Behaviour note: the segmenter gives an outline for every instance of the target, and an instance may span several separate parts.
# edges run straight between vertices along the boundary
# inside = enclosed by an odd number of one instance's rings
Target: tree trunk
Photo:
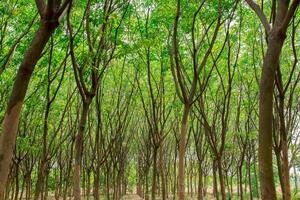
[[[225,186],[223,172],[222,166],[222,162],[221,158],[218,158],[217,160],[217,164],[219,176],[220,185],[221,193],[222,200],[226,200],[226,195]]]
[[[100,184],[99,186],[100,178],[100,173],[99,175],[100,171],[100,167],[97,165],[96,171],[94,175],[95,176],[94,185],[94,198],[95,200],[99,200],[99,194],[100,196],[99,192],[99,190]]]
[[[282,143],[281,150],[281,155],[279,158],[281,159],[282,181],[283,185],[282,186],[282,190],[283,200],[290,200],[291,198],[290,180],[289,169],[288,150],[287,132],[286,130],[284,112],[284,96],[280,97],[279,98],[279,112],[280,125],[281,145]]]
[[[264,200],[266,199],[271,200],[276,199],[276,194],[274,178],[272,156],[272,137],[273,105],[273,90],[275,75],[275,70],[279,63],[279,59],[284,40],[286,36],[274,27],[270,34],[268,38],[268,48],[265,57],[262,72],[260,84],[259,114],[259,152],[260,180],[262,199]]]
[[[110,198],[110,185],[109,181],[110,175],[109,177],[110,169],[111,168],[107,167],[106,172],[106,198],[109,200]]]
[[[243,182],[242,167],[243,165],[242,164],[238,167],[239,177],[239,192],[240,200],[243,200]]]
[[[174,172],[174,176],[172,177],[174,177],[173,190],[173,200],[175,200],[177,184],[178,183],[176,173],[176,169],[177,165],[176,167],[177,161],[176,163],[177,157],[177,148],[174,148],[174,161],[173,165],[174,164],[173,168]],[[176,145],[177,147],[177,142]]]
[[[16,76],[13,88],[8,104],[2,126],[2,134],[0,138],[0,200],[4,200],[5,190],[6,185],[9,171],[9,167],[12,159],[13,152],[15,145],[18,126],[20,114],[21,110],[28,86],[30,80],[36,64],[39,59],[42,52],[47,42],[54,31],[58,24],[57,22],[50,22],[45,20],[40,22],[41,23],[32,41],[30,46],[27,50],[24,57]]]
[[[284,187],[283,194],[283,200],[291,200],[291,194],[290,181],[289,168],[288,151],[288,144],[287,139],[284,139],[282,142],[282,171]]]
[[[157,175],[157,149],[158,148],[154,147],[153,156],[153,167],[152,182],[152,200],[155,200],[156,198],[156,193],[157,183],[156,179]]]
[[[48,121],[51,104],[50,102],[49,104],[49,97],[48,99],[50,92],[50,85],[48,85],[47,92],[47,101],[48,101],[45,109],[44,118],[43,137],[43,146],[41,159],[40,164],[38,171],[38,176],[36,186],[35,194],[34,196],[34,200],[36,200],[40,199],[40,194],[41,194],[44,183],[46,167],[48,162],[47,159],[47,146],[48,128]]]
[[[14,200],[18,200],[19,192],[19,164],[17,161],[16,165],[15,174],[16,186],[16,190]]]
[[[166,190],[166,182],[164,163],[164,147],[163,143],[164,145],[163,141],[160,146],[159,153],[160,157],[159,155],[160,168],[161,182],[162,199],[162,200],[166,200],[167,199]]]
[[[87,184],[86,189],[86,199],[89,200],[90,196],[91,183],[90,176],[90,172],[91,174],[90,170],[87,170],[87,175],[86,173],[87,177],[87,179],[86,180],[87,182],[86,186]]]
[[[36,200],[40,199],[40,197],[44,183],[45,175],[46,165],[46,161],[44,159],[46,158],[42,158],[38,172],[38,176],[36,184],[36,188],[34,196],[34,200]]]
[[[215,159],[213,162],[213,192],[214,198],[215,196],[217,200],[219,199],[218,190],[217,178],[217,174],[216,170],[217,172],[216,161]]]
[[[198,200],[203,200],[203,176],[202,171],[200,165],[198,168],[199,177],[198,178]]]
[[[229,179],[228,172],[227,170],[225,174],[225,178],[227,189],[228,199],[231,199],[232,197],[231,189],[230,188],[230,184]]]
[[[146,186],[145,191],[145,200],[149,200],[149,183],[148,172],[146,175],[146,179],[145,182],[146,180],[145,188]]]
[[[297,167],[293,166],[294,176],[294,180],[295,190],[294,188],[296,195],[298,192],[298,184],[297,173],[296,168]]]
[[[282,196],[284,192],[284,185],[282,171],[281,167],[282,167],[280,154],[280,150],[279,149],[275,149],[275,153],[277,166],[278,174],[280,185],[282,192]]]
[[[137,195],[140,195],[138,196],[143,197],[142,181],[142,176],[141,171],[139,166],[138,169],[138,175],[137,180],[138,178],[136,187],[137,189]],[[138,162],[138,165],[141,165],[139,163],[141,162]]]
[[[251,171],[251,160],[249,157],[247,164],[248,179],[249,184],[249,188],[250,200],[253,200],[253,191],[252,186]]]
[[[184,107],[183,115],[181,123],[181,128],[179,144],[179,156],[178,179],[178,194],[179,200],[185,200],[185,158],[186,144],[188,128],[188,120],[190,108],[190,107],[191,106],[186,104]]]
[[[83,143],[85,127],[87,119],[89,108],[90,102],[83,102],[82,112],[81,117],[79,124],[79,128],[78,133],[76,138],[75,147],[75,157],[74,176],[73,190],[74,200],[80,200],[81,198],[81,190],[80,181],[81,167],[82,155],[83,147]]]
[[[259,198],[260,196],[258,191],[259,191],[258,181],[257,172],[256,164],[257,158],[255,154],[254,157],[253,163],[255,164],[253,164],[254,168],[253,170],[254,170],[255,185],[256,196],[255,197]]]

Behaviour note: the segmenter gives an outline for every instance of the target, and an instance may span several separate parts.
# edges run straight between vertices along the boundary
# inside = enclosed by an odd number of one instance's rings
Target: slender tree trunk
[[[26,183],[26,190],[25,197],[26,199],[30,199],[31,189],[31,174],[28,172],[26,172],[26,174],[24,178]]]
[[[149,200],[149,183],[148,172],[146,175],[146,183],[145,188],[146,186],[145,191],[145,200]]]
[[[203,186],[203,197],[206,197],[207,193],[207,175],[204,175],[204,179],[203,184],[204,188]]]
[[[293,166],[294,175],[294,179],[295,191],[296,195],[298,192],[298,184],[297,173],[296,168],[297,167]]]
[[[162,196],[162,200],[166,200],[167,199],[166,190],[166,183],[165,170],[163,162],[164,164],[164,143],[162,142],[160,146],[159,153],[160,170],[161,180],[161,186]]]
[[[22,184],[21,193],[19,197],[19,200],[22,200],[23,199],[24,189],[25,181],[23,181]]]
[[[110,198],[110,185],[109,180],[110,176],[109,175],[110,171],[109,167],[107,167],[106,174],[106,198],[109,200]]]
[[[230,179],[230,194],[233,195],[233,176],[231,176]]]
[[[222,162],[221,158],[219,158],[217,159],[217,163],[219,178],[220,184],[221,194],[222,200],[226,200],[226,193],[224,179],[222,166]]]
[[[252,186],[251,171],[251,162],[249,161],[251,161],[250,157],[247,163],[248,178],[249,186],[250,200],[253,200],[253,191]]]
[[[217,200],[219,199],[218,189],[217,178],[217,173],[216,160],[214,160],[213,163],[213,192],[214,198],[215,196]]]
[[[74,200],[80,200],[81,198],[81,189],[80,182],[81,166],[82,156],[83,146],[83,142],[85,127],[87,119],[89,108],[90,102],[83,102],[82,112],[81,117],[79,124],[79,128],[78,133],[76,137],[75,148],[75,157],[74,176],[73,190]]]
[[[40,199],[40,195],[42,191],[43,186],[45,181],[44,182],[45,177],[45,173],[48,161],[47,160],[47,145],[48,127],[48,120],[50,109],[51,103],[47,102],[47,103],[44,116],[43,139],[43,146],[42,155],[39,168],[38,171],[38,176],[37,180],[35,193],[34,198],[34,200],[36,200]],[[50,86],[48,86],[47,96],[50,92]]]
[[[143,191],[142,184],[143,186],[142,181],[142,176],[140,159],[139,159],[137,164],[138,166],[138,170],[137,185],[136,184],[137,191],[137,195],[140,195],[138,196],[143,197]]]
[[[202,171],[200,166],[199,164],[198,171],[198,200],[203,200],[203,176]]]
[[[281,158],[280,156],[281,161],[282,179],[283,185],[282,190],[283,200],[290,200],[291,198],[290,180],[289,169],[288,150],[287,132],[286,130],[284,112],[284,96],[279,98],[279,112],[280,126],[281,144],[282,144],[281,151]]]
[[[47,169],[45,175],[46,173],[45,178],[43,189],[44,193],[43,192],[44,196],[43,195],[44,198],[42,199],[47,200],[48,198],[48,189],[47,191],[48,187],[49,171],[50,173],[49,169]]]
[[[281,51],[285,37],[286,36],[274,27],[270,34],[268,38],[268,48],[265,56],[261,78],[260,87],[259,112],[259,152],[260,180],[262,199],[265,200],[276,200],[276,194],[274,176],[273,170],[272,153],[272,137],[273,105],[273,90],[275,75],[275,70],[279,63],[279,59]]]
[[[153,156],[153,167],[152,182],[152,200],[155,200],[156,198],[156,193],[157,183],[156,179],[157,175],[157,149],[158,148],[154,147]]]
[[[36,64],[39,59],[42,52],[47,42],[54,31],[58,24],[57,22],[42,21],[32,41],[30,46],[27,50],[24,57],[17,74],[14,84],[13,88],[8,104],[4,118],[2,126],[2,133],[0,139],[0,200],[4,200],[5,190],[6,185],[11,161],[15,145],[18,126],[19,119],[21,110],[28,86],[30,80]]]
[[[186,104],[184,107],[183,115],[181,123],[181,128],[179,146],[179,161],[178,168],[178,194],[179,200],[185,200],[185,160],[186,144],[188,128],[188,120],[190,108],[190,107],[191,106]]]
[[[259,198],[260,196],[258,191],[259,191],[258,181],[257,172],[256,164],[257,158],[255,154],[254,157],[253,164],[254,170],[253,168],[254,172],[255,184],[256,193],[256,197]]]
[[[87,181],[86,192],[86,196],[87,200],[89,200],[90,196],[91,183],[90,176],[91,173],[89,169],[87,172]]]
[[[289,168],[288,151],[288,144],[287,139],[284,139],[282,142],[282,172],[284,185],[283,200],[290,200],[291,198],[290,178],[289,172]]]
[[[173,190],[173,200],[175,200],[176,192],[176,188],[178,187],[176,187],[178,182],[177,181],[176,169],[177,165],[175,164],[177,164],[176,159],[177,161],[177,148],[174,148],[174,161],[173,165],[174,164],[173,168],[174,172],[174,176],[172,177],[174,177]],[[176,145],[177,147],[177,144]]]
[[[242,163],[241,164],[238,168],[239,176],[239,192],[240,200],[243,200],[243,195],[244,197],[243,192],[243,181],[242,166],[243,166]]]
[[[36,188],[34,196],[34,200],[36,200],[40,199],[40,197],[44,183],[45,176],[46,164],[45,158],[42,158],[38,172],[38,176],[36,184]]]
[[[282,196],[284,192],[284,184],[282,172],[282,168],[280,167],[282,167],[280,154],[280,150],[278,149],[276,149],[275,152],[277,166],[278,174],[280,185],[282,192]]]
[[[100,184],[99,186],[100,178],[100,168],[97,164],[95,175],[93,176],[95,176],[94,185],[94,198],[95,200],[99,200],[99,194],[100,196],[99,191]]]
[[[226,171],[225,175],[225,179],[227,187],[228,199],[231,199],[232,197],[232,193],[231,193],[229,180],[228,171]]]
[[[16,185],[16,190],[14,200],[17,200],[19,195],[19,163],[16,163],[15,175]]]

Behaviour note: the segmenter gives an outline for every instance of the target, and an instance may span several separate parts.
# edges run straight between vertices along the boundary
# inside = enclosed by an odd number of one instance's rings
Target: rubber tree
[[[245,0],[257,15],[264,27],[267,39],[267,50],[264,57],[262,72],[260,82],[259,111],[259,150],[260,184],[261,196],[263,200],[266,199],[271,200],[276,199],[276,193],[273,169],[272,147],[273,115],[273,98],[274,90],[273,90],[276,72],[276,68],[280,66],[280,58],[281,52],[286,36],[287,31],[289,24],[293,17],[298,6],[299,6],[300,0],[293,0],[292,2],[284,0],[273,1],[276,3],[276,13],[274,22],[271,27],[268,21],[267,17],[260,6],[252,0]],[[290,197],[286,198],[290,200]]]
[[[212,51],[214,45],[219,31],[222,23],[221,18],[222,14],[221,10],[221,0],[218,4],[217,15],[216,19],[212,22],[209,27],[204,30],[205,34],[204,33],[198,41],[197,36],[198,35],[197,28],[199,14],[201,10],[204,12],[203,8],[206,1],[202,1],[197,7],[195,12],[193,14],[192,21],[190,29],[191,33],[191,58],[192,68],[191,66],[192,73],[191,77],[188,77],[184,64],[180,50],[179,42],[178,37],[180,33],[179,24],[182,12],[181,5],[181,0],[177,0],[177,3],[175,19],[173,24],[172,43],[172,47],[170,47],[170,58],[172,75],[174,80],[176,89],[176,93],[183,105],[183,111],[181,119],[180,132],[179,138],[178,169],[178,194],[179,200],[185,200],[185,157],[186,147],[188,128],[189,114],[196,97],[197,84],[199,79],[199,75],[204,68]],[[207,34],[211,29],[214,26],[208,47],[201,51],[204,51],[203,55],[200,54],[200,50],[204,40],[205,42],[207,38]],[[215,26],[211,25],[215,24]]]
[[[35,192],[34,199],[37,200],[40,198],[40,194],[44,191],[42,191],[44,183],[45,183],[46,169],[49,162],[49,152],[50,146],[48,146],[50,142],[48,141],[49,125],[49,117],[51,109],[52,106],[57,96],[58,92],[62,85],[62,82],[64,77],[66,66],[66,62],[68,54],[66,54],[66,56],[63,60],[61,64],[56,68],[58,69],[50,69],[54,67],[52,63],[53,57],[53,53],[54,43],[52,38],[51,40],[51,45],[49,54],[47,76],[46,102],[46,104],[44,114],[43,137],[43,144],[42,153],[39,165],[37,182],[36,183],[36,188]],[[53,83],[57,78],[59,78],[56,88],[53,87],[55,87]],[[59,76],[59,72],[62,70],[60,78]],[[52,95],[51,89],[54,88],[53,94]],[[52,72],[54,75],[50,76]]]
[[[59,0],[48,0],[47,3],[43,0],[35,0],[40,17],[40,24],[30,45],[26,51],[23,59],[16,76],[11,94],[8,103],[2,125],[2,133],[0,139],[0,200],[4,200],[5,189],[9,172],[9,167],[12,159],[13,151],[15,147],[19,119],[23,103],[32,74],[44,48],[46,45],[50,37],[58,26],[66,8],[69,4],[70,0],[65,0],[63,3]]]
[[[71,6],[69,7],[67,17],[67,24],[69,35],[71,60],[77,87],[81,97],[82,109],[78,126],[78,132],[76,136],[75,147],[75,159],[73,189],[74,200],[81,200],[81,189],[80,185],[81,167],[85,128],[90,107],[91,104],[95,96],[105,72],[112,60],[116,49],[118,32],[126,13],[128,6],[127,2],[123,2],[123,6],[121,6],[121,2],[116,2],[113,0],[106,1],[102,6],[103,12],[101,16],[103,22],[97,27],[95,27],[96,30],[92,29],[91,24],[91,14],[92,8],[91,0],[89,0],[86,5],[81,23],[85,25],[84,29],[81,24],[75,33],[73,31],[73,25],[71,24],[70,17]],[[88,49],[87,55],[85,56],[86,62],[79,63],[78,54],[75,53],[75,39],[82,30],[86,36]],[[121,8],[121,14],[120,19],[116,28],[113,28],[112,19],[112,15],[116,13]],[[86,74],[89,74],[88,78]]]
[[[157,188],[157,178],[159,173],[161,178],[161,183],[162,199],[165,200],[166,198],[165,178],[163,174],[164,174],[164,169],[162,168],[163,162],[163,149],[164,141],[167,135],[166,130],[166,124],[169,118],[172,109],[167,109],[167,105],[165,95],[165,82],[164,84],[165,75],[163,72],[163,62],[164,61],[160,60],[160,70],[159,74],[155,74],[154,70],[156,59],[150,57],[156,54],[160,55],[162,51],[156,52],[147,42],[144,48],[145,62],[147,74],[147,88],[148,93],[144,95],[142,85],[137,80],[139,92],[146,120],[151,137],[151,144],[153,152],[153,162],[152,185],[151,198],[156,200]],[[157,43],[158,38],[155,34],[159,31],[155,29],[154,30],[150,13],[149,7],[148,10],[145,21],[145,37],[140,29],[142,40],[148,40],[152,41],[152,44]],[[160,168],[158,171],[158,165]]]
[[[290,167],[288,151],[291,137],[292,130],[289,129],[291,121],[290,112],[292,104],[294,94],[295,90],[293,89],[298,83],[298,79],[291,85],[292,80],[298,61],[295,40],[296,29],[299,24],[295,24],[295,17],[292,21],[291,42],[292,50],[294,58],[291,69],[285,81],[284,76],[282,76],[281,67],[278,66],[276,70],[275,80],[274,95],[275,102],[274,103],[274,109],[276,112],[274,115],[275,120],[274,125],[274,149],[276,157],[277,163],[278,173],[282,191],[282,199],[290,199],[291,197],[290,176],[289,171]]]

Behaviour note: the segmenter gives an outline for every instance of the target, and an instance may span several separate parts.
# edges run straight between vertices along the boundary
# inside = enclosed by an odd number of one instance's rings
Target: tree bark
[[[276,194],[274,178],[272,156],[272,136],[273,104],[273,90],[275,75],[275,70],[279,63],[279,59],[285,36],[280,30],[271,30],[268,40],[268,48],[265,56],[261,78],[260,87],[259,112],[259,157],[261,193],[263,200],[266,199],[271,200],[276,199]]]
[[[217,179],[217,171],[216,160],[214,160],[213,163],[213,194],[216,199],[219,200],[218,188]]]
[[[157,199],[156,198],[156,193],[157,183],[156,179],[157,175],[157,149],[158,148],[154,147],[153,156],[153,167],[152,182],[152,193],[151,195],[153,200]]]
[[[75,157],[74,176],[73,190],[74,200],[80,200],[81,198],[80,176],[81,172],[81,163],[82,159],[83,143],[85,127],[87,119],[90,103],[91,102],[83,102],[82,112],[81,117],[79,124],[78,135],[77,133],[75,144]]]
[[[198,171],[198,200],[203,200],[203,175],[202,170],[199,164]]]
[[[188,120],[190,108],[190,107],[191,106],[186,104],[184,107],[183,115],[181,123],[181,128],[179,144],[179,156],[178,154],[179,159],[178,178],[178,192],[179,200],[185,200],[185,158],[186,144],[188,128]]]
[[[289,169],[288,150],[288,144],[287,133],[285,124],[284,113],[284,97],[281,97],[279,100],[279,113],[280,125],[281,145],[281,158],[279,155],[279,159],[281,159],[282,181],[283,185],[282,186],[282,190],[283,200],[290,200],[291,198],[290,180]]]
[[[100,183],[99,185],[100,179],[100,169],[97,165],[96,171],[95,169],[94,180],[94,198],[95,200],[99,200],[99,194],[100,196],[99,191]]]
[[[243,163],[242,165],[243,161],[239,167],[238,166],[239,181],[239,192],[240,200],[243,200],[243,195],[244,197],[243,192],[243,176],[242,171]]]
[[[220,184],[221,194],[222,200],[226,200],[226,195],[225,184],[224,179],[222,166],[222,162],[221,157],[217,159],[217,163],[219,178]]]
[[[252,158],[248,159],[247,166],[248,177],[249,187],[250,200],[253,200],[253,191],[252,186],[251,171],[251,159]]]
[[[162,200],[166,200],[167,199],[166,190],[167,189],[166,186],[166,180],[164,166],[164,145],[163,143],[165,142],[162,142],[160,146],[159,153],[160,170],[161,180],[161,186],[162,196]]]

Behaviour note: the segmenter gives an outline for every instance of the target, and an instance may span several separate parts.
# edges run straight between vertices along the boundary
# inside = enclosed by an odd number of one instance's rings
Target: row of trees
[[[299,32],[298,0],[288,1],[284,0],[255,2],[251,0],[240,1],[236,0],[192,1],[143,1],[112,0],[96,1],[54,0],[29,2],[18,0],[0,2],[1,19],[0,24],[0,119],[2,123],[0,141],[0,199],[46,199],[50,196],[66,199],[69,195],[78,200],[84,197],[119,199],[126,193],[134,190],[145,199],[170,198],[187,199],[187,194],[200,200],[212,195],[218,199],[238,198],[243,199],[276,199],[276,195],[288,200],[297,195],[299,166],[299,88],[300,72],[298,68]]]

